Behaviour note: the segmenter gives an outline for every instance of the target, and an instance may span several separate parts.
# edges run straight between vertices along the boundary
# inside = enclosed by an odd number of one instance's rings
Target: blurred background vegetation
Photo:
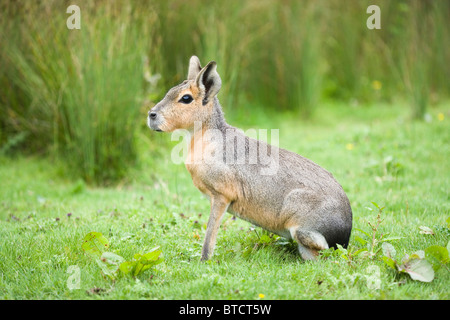
[[[185,79],[189,57],[195,53],[205,65],[210,60],[216,60],[223,84],[219,97],[225,110],[231,110],[244,118],[259,112],[285,112],[292,116],[304,119],[310,117],[326,101],[340,101],[351,106],[382,102],[390,103],[394,109],[400,100],[410,107],[412,118],[423,119],[429,107],[450,97],[450,29],[447,24],[450,13],[450,1],[444,0],[355,0],[299,1],[251,0],[203,1],[197,0],[109,1],[11,0],[0,2],[0,154],[40,154],[61,159],[79,176],[89,183],[100,184],[114,183],[126,176],[126,170],[137,163],[137,136],[145,130],[147,110],[162,97],[169,88]],[[66,26],[67,6],[77,4],[81,10],[81,30],[69,30]],[[366,8],[373,3],[381,7],[381,30],[368,30]]]

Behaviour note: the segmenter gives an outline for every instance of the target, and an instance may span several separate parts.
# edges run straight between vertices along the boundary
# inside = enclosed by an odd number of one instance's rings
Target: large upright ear
[[[196,77],[201,70],[202,69],[201,66],[199,58],[197,56],[193,56],[190,58],[188,74],[187,80],[195,80]]]
[[[219,91],[221,87],[221,79],[216,69],[217,65],[215,61],[211,61],[200,71],[196,78],[195,82],[198,87],[204,94],[203,101],[203,105],[207,104],[208,102],[216,96]]]

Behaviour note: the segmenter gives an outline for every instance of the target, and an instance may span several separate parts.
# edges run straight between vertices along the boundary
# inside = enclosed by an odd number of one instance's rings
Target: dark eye
[[[190,95],[187,94],[183,96],[182,97],[179,101],[180,102],[186,104],[188,104],[192,102],[193,101],[193,97]]]

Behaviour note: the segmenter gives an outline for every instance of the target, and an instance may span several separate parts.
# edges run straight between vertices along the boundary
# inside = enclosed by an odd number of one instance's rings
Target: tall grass
[[[82,10],[82,30],[68,30],[65,26],[65,20],[68,15],[63,14],[49,19],[45,11],[65,13],[65,7],[57,4],[33,6],[34,19],[25,20],[21,41],[10,43],[3,53],[8,65],[5,71],[6,76],[14,87],[11,96],[14,100],[3,101],[2,108],[8,111],[18,130],[27,130],[33,140],[26,145],[38,150],[48,148],[60,155],[76,173],[92,183],[113,181],[124,176],[127,167],[135,163],[136,155],[134,137],[144,92],[143,73],[143,57],[148,54],[149,38],[148,29],[142,28],[143,20],[137,9],[127,3],[118,7],[111,5],[96,7],[92,4],[86,3],[89,9]],[[13,103],[21,98],[21,103]],[[17,17],[23,17],[23,11]],[[13,24],[21,23],[15,20]]]
[[[400,98],[410,102],[412,112],[416,118],[422,118],[430,104],[448,98],[450,94],[450,69],[445,67],[450,58],[450,32],[445,23],[450,12],[449,1],[390,0],[338,1],[253,0],[207,1],[198,0],[138,1],[80,1],[76,2],[81,10],[81,30],[67,30],[66,25],[68,1],[4,1],[0,6],[0,112],[0,151],[17,147],[34,152],[49,152],[65,159],[77,174],[92,182],[106,182],[121,179],[136,160],[135,133],[145,125],[145,110],[160,98],[167,89],[185,78],[189,56],[197,54],[204,65],[210,60],[217,60],[223,84],[219,97],[226,112],[239,113],[246,117],[259,110],[292,111],[302,118],[311,115],[324,100],[341,100],[353,105]],[[371,3],[381,7],[381,30],[368,30],[366,9]],[[157,74],[161,76],[156,85],[146,80]]]

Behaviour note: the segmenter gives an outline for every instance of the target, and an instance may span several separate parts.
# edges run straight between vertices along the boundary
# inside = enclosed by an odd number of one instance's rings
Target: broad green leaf
[[[391,268],[394,269],[396,269],[396,262],[391,258],[387,256],[383,256],[382,259],[385,263],[387,265]]]
[[[125,261],[125,259],[121,256],[111,252],[104,252],[101,257],[101,258],[105,260],[109,263],[112,263],[119,264]]]
[[[412,259],[406,263],[404,267],[404,272],[408,273],[413,280],[417,280],[423,282],[431,282],[434,278],[434,271],[432,266],[427,260],[421,259]]]
[[[162,251],[157,248],[153,248],[153,250],[143,255],[140,255],[136,269],[139,272],[137,274],[146,270],[160,263],[164,260],[160,257],[162,253]]]
[[[124,258],[118,255],[111,252],[104,252],[99,259],[95,259],[100,268],[102,269],[103,273],[111,278],[115,278],[116,275],[120,264],[125,261]]]
[[[163,260],[161,257],[162,251],[157,248],[154,248],[153,250],[143,255],[141,259],[141,263],[145,264],[149,264],[151,263],[153,265],[161,263]]]
[[[128,274],[133,272],[135,267],[137,263],[137,261],[126,261],[122,263],[121,263],[119,267],[119,270],[125,274]]]
[[[119,267],[120,271],[126,274],[131,274],[134,276],[136,276],[142,272],[162,262],[163,260],[161,256],[162,252],[158,246],[149,252],[145,254],[135,254],[132,261],[122,262]]]
[[[442,264],[446,264],[446,263],[450,262],[448,249],[444,247],[436,245],[434,245],[425,249],[425,256],[428,261],[432,264],[434,270],[436,271],[440,268]]]
[[[105,251],[109,248],[109,244],[107,239],[99,232],[90,232],[84,237],[83,241],[82,248],[86,253],[95,257],[100,257],[104,251]]]
[[[382,249],[383,255],[389,258],[394,259],[395,259],[396,254],[396,250],[395,250],[394,246],[389,243],[385,242],[383,242],[382,245]]]

